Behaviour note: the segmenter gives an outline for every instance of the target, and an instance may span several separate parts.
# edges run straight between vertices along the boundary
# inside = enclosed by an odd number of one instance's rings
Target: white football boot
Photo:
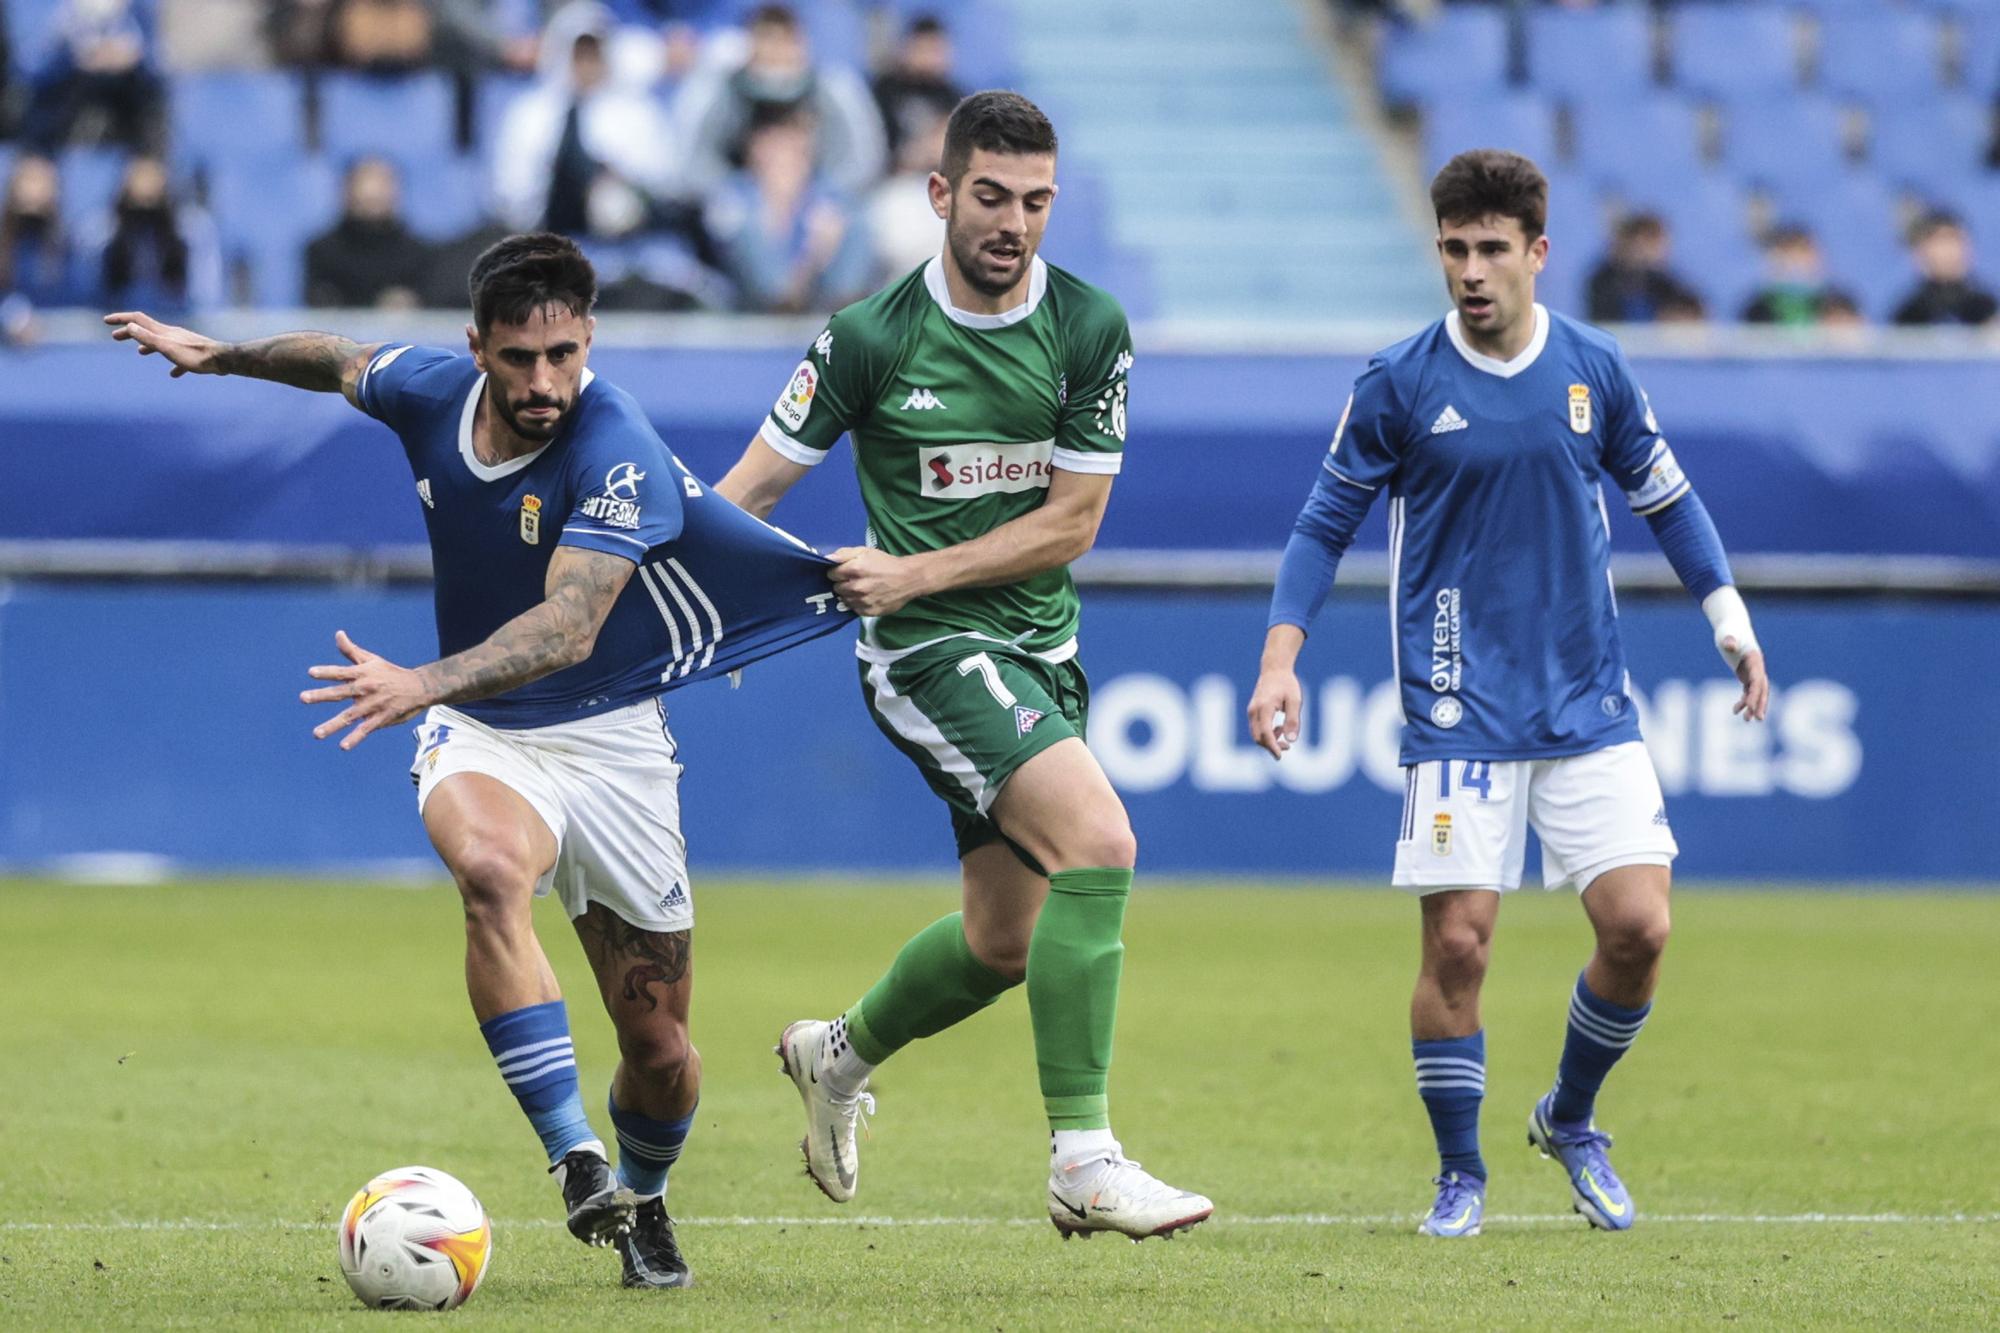
[[[1207,1197],[1167,1185],[1142,1169],[1139,1163],[1126,1158],[1115,1143],[1108,1156],[1096,1155],[1068,1164],[1052,1163],[1049,1187],[1049,1212],[1052,1223],[1066,1238],[1079,1235],[1088,1240],[1097,1231],[1113,1231],[1139,1241],[1151,1236],[1171,1237],[1208,1219],[1214,1207]]]
[[[858,1167],[856,1129],[862,1112],[874,1113],[874,1097],[862,1089],[847,1097],[837,1096],[825,1081],[826,1061],[824,1050],[832,1024],[818,1020],[801,1020],[785,1028],[774,1051],[780,1056],[782,1071],[790,1077],[803,1101],[808,1126],[801,1144],[809,1177],[829,1199],[842,1204],[855,1196]]]

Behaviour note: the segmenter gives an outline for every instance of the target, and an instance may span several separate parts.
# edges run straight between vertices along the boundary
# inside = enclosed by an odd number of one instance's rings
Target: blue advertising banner
[[[19,584],[0,595],[0,863],[32,866],[87,855],[138,853],[198,866],[319,870],[428,861],[407,772],[412,750],[407,731],[377,735],[349,754],[309,737],[315,714],[295,701],[308,664],[330,660],[336,627],[397,661],[424,661],[435,649],[425,591]],[[2000,609],[1983,605],[1775,602],[1754,608],[1779,689],[1770,722],[1750,727],[1729,713],[1737,691],[1709,644],[1706,623],[1684,599],[1627,602],[1622,621],[1646,733],[1666,794],[1686,876],[1821,880],[2000,879],[2000,833],[1984,776],[2000,746],[2000,710],[1967,670],[2000,645]],[[1148,872],[1387,877],[1401,799],[1385,608],[1377,598],[1336,598],[1319,621],[1301,664],[1310,699],[1303,743],[1280,765],[1251,747],[1243,718],[1265,617],[1261,597],[1098,593],[1087,597],[1083,659],[1093,679],[1093,746],[1130,808]],[[749,669],[739,690],[711,683],[668,696],[684,763],[683,806],[694,870],[927,869],[950,874],[951,838],[943,810],[864,716],[848,643],[834,637]]]

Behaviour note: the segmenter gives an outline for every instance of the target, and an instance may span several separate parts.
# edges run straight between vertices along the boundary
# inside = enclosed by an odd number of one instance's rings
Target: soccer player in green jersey
[[[929,199],[947,225],[943,254],[875,295],[837,313],[800,363],[757,437],[716,489],[761,517],[848,432],[871,529],[867,546],[833,551],[835,588],[864,621],[857,652],[864,698],[877,725],[949,806],[962,867],[963,908],[919,931],[862,999],[829,1023],[810,1019],[786,1027],[777,1049],[807,1108],[806,1162],[814,1182],[837,1203],[856,1193],[855,1123],[871,1070],[907,1044],[969,1018],[1025,979],[1052,1148],[1048,1212],[1065,1236],[1112,1229],[1137,1238],[1188,1228],[1211,1215],[1209,1199],[1163,1184],[1124,1156],[1110,1129],[1106,1095],[1123,949],[1120,936],[1137,850],[1125,808],[1084,742],[1089,686],[1076,658],[1080,605],[1067,565],[1091,547],[1122,461],[1131,342],[1124,314],[1113,298],[1036,256],[1055,195],[1056,134],[1041,110],[1015,93],[988,91],[969,96],[952,114]]]

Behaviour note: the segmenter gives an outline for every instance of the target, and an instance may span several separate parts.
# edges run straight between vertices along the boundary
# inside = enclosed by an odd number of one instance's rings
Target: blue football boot
[[[1418,1228],[1419,1234],[1443,1238],[1477,1236],[1482,1229],[1485,1182],[1457,1171],[1451,1171],[1433,1179],[1439,1190],[1433,1206]]]
[[[1553,1094],[1545,1095],[1535,1106],[1528,1125],[1528,1142],[1564,1168],[1571,1186],[1575,1211],[1581,1213],[1594,1227],[1609,1231],[1628,1230],[1637,1218],[1634,1204],[1607,1158],[1613,1139],[1595,1128],[1594,1120],[1579,1128],[1560,1126],[1549,1114]]]

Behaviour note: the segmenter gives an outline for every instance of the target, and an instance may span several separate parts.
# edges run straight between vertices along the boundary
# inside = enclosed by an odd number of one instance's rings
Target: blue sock
[[[668,1171],[679,1157],[695,1116],[694,1109],[679,1119],[668,1121],[657,1120],[619,1107],[613,1095],[609,1101],[609,1111],[619,1145],[618,1175],[620,1182],[643,1199],[665,1193]]]
[[[596,1140],[584,1110],[565,1006],[560,1000],[507,1012],[479,1025],[502,1075],[540,1137],[552,1165],[578,1145]]]
[[[1454,1171],[1485,1181],[1488,1173],[1479,1149],[1478,1120],[1485,1087],[1485,1043],[1483,1030],[1467,1037],[1425,1040],[1416,1038],[1412,1043],[1418,1090],[1430,1117],[1440,1157],[1440,1175]]]
[[[1567,1031],[1550,1110],[1551,1119],[1566,1124],[1582,1124],[1592,1119],[1595,1098],[1612,1067],[1636,1038],[1651,1011],[1650,1003],[1637,1009],[1626,1009],[1595,996],[1580,973],[1570,1003]]]

